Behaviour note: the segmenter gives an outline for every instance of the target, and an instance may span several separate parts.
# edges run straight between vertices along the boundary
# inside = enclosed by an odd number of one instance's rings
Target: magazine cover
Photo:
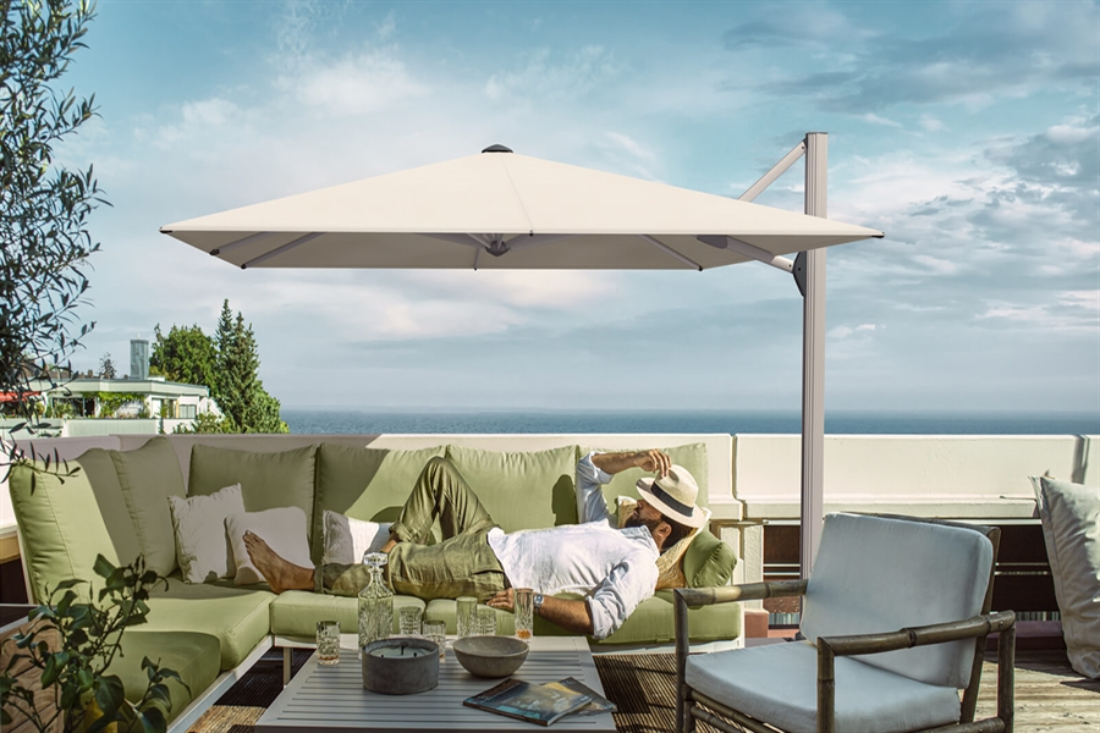
[[[593,715],[608,712],[617,712],[617,705],[585,685],[574,677],[568,677],[556,682],[547,683],[545,686],[557,689],[565,689],[585,695],[590,696],[590,702],[572,713],[576,715]]]
[[[564,716],[587,705],[592,699],[589,695],[576,692],[564,686],[554,687],[533,684],[511,678],[484,692],[463,701],[465,705],[547,726]]]

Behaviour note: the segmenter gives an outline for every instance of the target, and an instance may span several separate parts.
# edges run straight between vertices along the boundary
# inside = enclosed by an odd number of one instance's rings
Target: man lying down
[[[578,461],[576,487],[580,524],[504,533],[451,462],[441,456],[428,461],[381,551],[388,553],[387,580],[395,592],[428,600],[472,595],[493,608],[513,609],[513,588],[533,588],[535,613],[564,629],[602,639],[616,631],[640,603],[654,594],[659,572],[657,562],[660,553],[703,524],[707,513],[695,504],[699,488],[691,474],[658,450],[591,454]],[[277,594],[289,589],[325,591],[340,595],[356,595],[370,578],[365,565],[327,564],[313,568],[297,566],[276,554],[262,538],[250,532],[243,537],[251,560]],[[636,486],[642,498],[622,529],[617,528],[600,489],[613,475],[633,466],[656,474],[655,478],[641,478]],[[426,545],[436,518],[442,527],[443,541]],[[585,594],[584,600],[557,599],[553,595],[566,592]]]

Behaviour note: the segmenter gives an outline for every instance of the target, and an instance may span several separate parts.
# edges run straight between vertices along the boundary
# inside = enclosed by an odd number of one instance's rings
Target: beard
[[[626,521],[624,527],[647,527],[650,531],[652,535],[655,532],[662,520],[660,519],[653,519],[647,520],[636,514],[632,514]]]

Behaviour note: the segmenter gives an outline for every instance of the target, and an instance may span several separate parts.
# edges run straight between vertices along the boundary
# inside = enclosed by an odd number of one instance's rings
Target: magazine
[[[514,678],[510,678],[496,686],[464,701],[464,705],[546,726],[550,725],[562,717],[587,705],[592,699],[589,695],[576,692],[564,686],[553,687],[546,685],[531,684]]]
[[[590,697],[590,702],[572,713],[576,715],[593,715],[608,712],[617,712],[616,704],[596,692],[573,677],[568,677],[558,681],[545,684],[545,686],[555,689],[567,689]]]

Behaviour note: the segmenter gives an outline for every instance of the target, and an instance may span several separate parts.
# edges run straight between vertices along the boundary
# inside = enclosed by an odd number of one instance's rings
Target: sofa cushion
[[[1035,488],[1039,512],[1069,659],[1074,670],[1090,678],[1100,678],[1100,487],[1055,480],[1045,476],[1031,479]]]
[[[810,642],[792,642],[688,656],[685,681],[694,689],[719,701],[728,702],[737,710],[793,733],[817,733],[817,651]],[[959,720],[961,709],[957,692],[954,688],[929,685],[861,662],[851,657],[836,657],[835,662],[835,698],[836,730],[848,733],[899,733],[903,731],[924,730]]]
[[[891,518],[832,513],[826,516],[817,557],[808,583],[801,621],[801,633],[812,642],[821,636],[877,633],[967,619],[981,613],[993,561],[993,545],[979,530]],[[975,642],[971,639],[861,656],[862,662],[933,685],[966,688],[971,676]]]
[[[709,466],[705,443],[693,443],[674,447],[658,448],[671,457],[672,463],[686,468],[696,480],[699,490],[697,498],[697,504],[704,507],[708,505],[709,494],[708,490]],[[645,472],[639,468],[631,468],[614,475],[611,481],[603,487],[603,493],[610,507],[614,507],[618,496],[627,496],[636,500],[641,498],[635,486],[639,478],[652,477],[652,473]],[[581,446],[575,460],[579,460],[593,451],[609,452],[602,448]],[[656,446],[639,446],[636,450],[648,450]]]
[[[62,581],[71,579],[98,580],[96,588],[103,588],[102,581],[93,571],[97,555],[101,554],[112,563],[118,564],[119,558],[86,473],[72,462],[66,467],[27,461],[13,465],[9,478],[9,491],[22,542],[32,592],[39,603],[49,599],[47,589],[53,589]],[[91,587],[81,583],[73,589],[81,600],[86,602],[92,598]],[[58,472],[76,471],[71,475],[60,477]]]
[[[240,484],[234,484],[208,496],[195,496],[187,498],[172,496],[168,497],[174,529],[178,561],[182,577],[187,583],[198,583],[236,576],[236,564],[225,526],[227,517],[233,514],[245,513]]]
[[[378,522],[391,522],[395,520],[429,459],[444,455],[444,446],[413,450],[397,450],[351,447],[322,442],[317,453],[316,489],[313,519],[311,556],[315,563],[322,561],[324,549],[323,523],[325,509],[354,519]]]
[[[352,518],[326,509],[323,513],[323,564],[346,564],[361,563],[366,552],[379,552],[389,539],[392,523],[386,522],[380,523]]]
[[[122,491],[147,568],[161,575],[168,575],[177,568],[174,534],[167,497],[171,495],[183,496],[185,492],[182,475],[177,457],[167,438],[157,436],[138,449],[130,451],[112,451],[111,455]]]
[[[266,590],[234,588],[216,584],[187,584],[176,573],[168,578],[168,587],[160,584],[150,592],[148,622],[140,628],[144,631],[185,631],[206,633],[217,637],[220,643],[221,670],[237,667],[253,648],[270,633],[270,604],[276,595]]]
[[[500,452],[449,445],[446,455],[474,491],[496,523],[506,532],[576,523],[578,519],[575,488],[576,446],[571,446],[535,452]]]
[[[735,551],[731,545],[719,539],[706,529],[700,529],[684,554],[681,564],[688,587],[720,587],[728,584],[732,576],[737,560]]]
[[[190,464],[189,495],[210,495],[226,486],[240,483],[246,512],[256,512],[279,507],[300,507],[307,516],[307,532],[312,533],[312,516],[314,500],[314,483],[317,446],[313,445],[281,452],[258,452],[226,449],[197,444],[192,447]]]
[[[173,720],[197,697],[211,685],[220,673],[220,646],[218,638],[210,634],[191,632],[148,631],[143,628],[127,629],[122,638],[122,654],[115,658],[105,672],[121,677],[127,700],[138,702],[148,687],[148,676],[141,666],[143,658],[147,657],[161,666],[176,671],[187,687],[174,680],[168,680],[166,684],[171,695],[171,704],[168,720]]]
[[[322,620],[338,620],[342,633],[357,633],[357,598],[327,594],[320,594],[304,591],[286,591],[278,596],[271,604],[271,632],[278,635],[311,639],[315,637],[316,622]],[[395,595],[393,633],[399,633],[398,619],[400,608],[410,605],[424,610],[426,602],[411,596]]]
[[[97,503],[113,543],[120,562],[124,564],[131,564],[141,551],[135,527],[125,500],[112,455],[113,451],[93,447],[81,455],[70,464],[78,464],[84,471],[95,494]]]
[[[231,514],[225,519],[225,530],[236,566],[235,585],[241,586],[265,582],[264,578],[252,561],[243,538],[248,531],[261,538],[281,558],[300,567],[313,567],[309,555],[309,547],[306,538],[306,515],[299,507],[280,507],[259,512]]]

